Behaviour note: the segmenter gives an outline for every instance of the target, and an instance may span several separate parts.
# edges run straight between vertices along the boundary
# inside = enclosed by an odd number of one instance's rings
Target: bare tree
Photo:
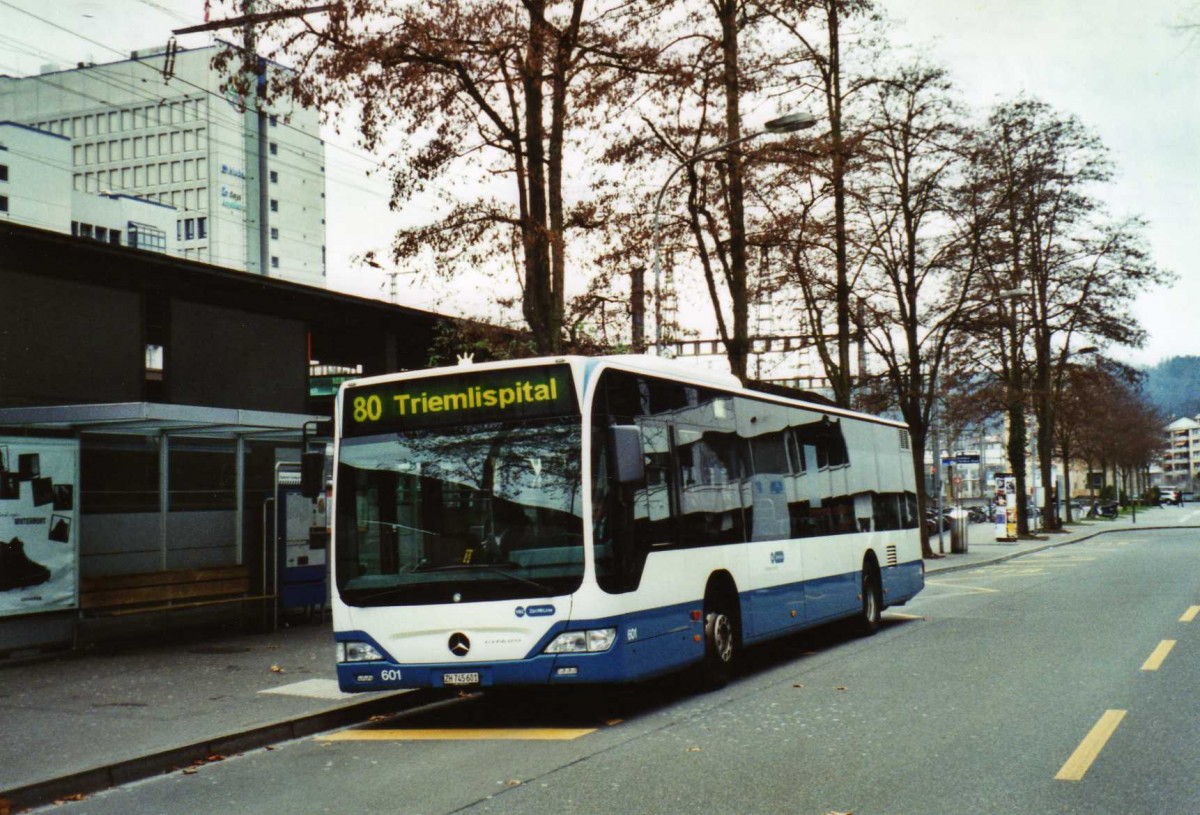
[[[563,344],[567,231],[579,217],[564,197],[568,147],[576,157],[571,166],[580,167],[585,140],[576,137],[595,125],[595,111],[604,105],[618,76],[611,63],[616,37],[601,12],[589,12],[586,0],[474,0],[438,0],[401,4],[378,0],[358,0],[338,5],[325,17],[272,15],[260,31],[259,41],[277,44],[271,55],[283,55],[298,68],[294,74],[281,74],[282,88],[306,105],[330,112],[359,107],[359,131],[364,148],[392,148],[393,209],[403,207],[424,191],[444,192],[446,208],[426,224],[400,230],[392,254],[398,263],[432,254],[442,274],[515,266],[520,272],[522,311],[538,353],[556,353]],[[279,10],[300,8],[304,0],[278,0]]]
[[[871,157],[870,172],[864,173],[856,208],[863,230],[865,265],[858,286],[867,341],[882,365],[892,400],[910,427],[914,468],[923,470],[941,368],[974,282],[966,246],[970,231],[957,221],[959,202],[953,194],[961,149],[962,128],[955,123],[960,118],[949,97],[949,84],[943,70],[913,64],[881,78],[869,88],[873,126],[863,141],[863,151]],[[927,502],[923,478],[918,483],[922,512]],[[935,463],[941,451],[933,450]]]
[[[806,253],[795,255],[793,283],[800,285],[811,334],[831,384],[836,402],[848,408],[852,403],[852,280],[848,218],[849,180],[863,134],[848,131],[846,109],[852,97],[875,80],[870,77],[850,77],[844,63],[845,27],[848,20],[871,20],[875,4],[870,0],[773,0],[766,2],[747,0],[747,4],[772,20],[788,35],[790,47],[775,64],[789,67],[786,81],[820,97],[828,124],[828,137],[820,152],[824,161],[814,162],[810,153],[804,172],[821,172],[829,185],[828,200],[832,208],[831,222],[823,231],[828,242],[805,242]],[[832,256],[832,277],[827,283],[819,274],[812,249],[827,246]],[[832,302],[835,333],[826,334],[825,303]],[[807,210],[806,215],[815,216],[819,210]]]
[[[1082,124],[1035,100],[1021,99],[994,107],[972,150],[970,177],[983,202],[977,249],[983,284],[978,293],[981,311],[994,314],[993,330],[979,333],[983,348],[993,348],[992,361],[1006,388],[1006,410],[1009,422],[1009,457],[1020,494],[1026,493],[1027,409],[1031,406],[1037,421],[1036,449],[1045,501],[1043,515],[1049,528],[1056,526],[1052,464],[1057,405],[1064,371],[1077,346],[1095,343],[1140,344],[1143,333],[1127,309],[1130,300],[1142,289],[1171,279],[1154,265],[1142,244],[1140,221],[1114,222],[1108,219],[1090,191],[1111,178],[1111,165],[1102,144]],[[1019,512],[1019,532],[1028,534],[1028,522],[1022,501]]]

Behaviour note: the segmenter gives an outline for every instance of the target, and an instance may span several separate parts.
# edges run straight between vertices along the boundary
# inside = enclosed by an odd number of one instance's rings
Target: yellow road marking
[[[1188,608],[1188,609],[1180,619],[1179,622],[1189,623],[1194,621],[1198,614],[1200,614],[1200,606],[1193,605]]]
[[[486,728],[482,729],[352,729],[316,737],[321,741],[442,741],[465,740],[470,741],[493,740],[572,740],[595,732],[595,728],[581,729],[559,728]]]
[[[1126,714],[1126,710],[1107,710],[1079,745],[1056,775],[1054,780],[1071,781],[1081,781]]]
[[[1159,669],[1170,652],[1176,643],[1176,640],[1163,640],[1155,649],[1150,656],[1142,665],[1141,670],[1146,671],[1154,671]]]

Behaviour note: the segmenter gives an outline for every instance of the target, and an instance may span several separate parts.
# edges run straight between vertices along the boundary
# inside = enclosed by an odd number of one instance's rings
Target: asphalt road
[[[916,602],[888,612],[879,635],[861,640],[834,626],[748,653],[744,672],[724,690],[694,695],[677,679],[629,690],[588,694],[504,693],[456,699],[357,728],[250,753],[46,809],[62,815],[205,812],[305,815],[312,813],[519,813],[523,815],[586,813],[914,813],[1122,813],[1200,813],[1200,699],[1200,617],[1200,543],[1194,532],[1132,531],[1046,551],[990,567],[934,576]]]

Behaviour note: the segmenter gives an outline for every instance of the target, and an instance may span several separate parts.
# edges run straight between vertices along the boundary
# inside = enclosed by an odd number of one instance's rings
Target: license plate
[[[444,685],[478,685],[481,681],[480,672],[461,672],[459,673],[446,673],[442,676]]]

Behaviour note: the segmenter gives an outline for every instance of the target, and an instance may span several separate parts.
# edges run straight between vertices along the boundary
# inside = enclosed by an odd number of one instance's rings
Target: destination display
[[[372,435],[395,430],[445,426],[467,423],[560,416],[578,413],[569,365],[558,365],[476,372],[468,370],[460,374],[352,387],[345,391],[342,407],[342,436]]]

